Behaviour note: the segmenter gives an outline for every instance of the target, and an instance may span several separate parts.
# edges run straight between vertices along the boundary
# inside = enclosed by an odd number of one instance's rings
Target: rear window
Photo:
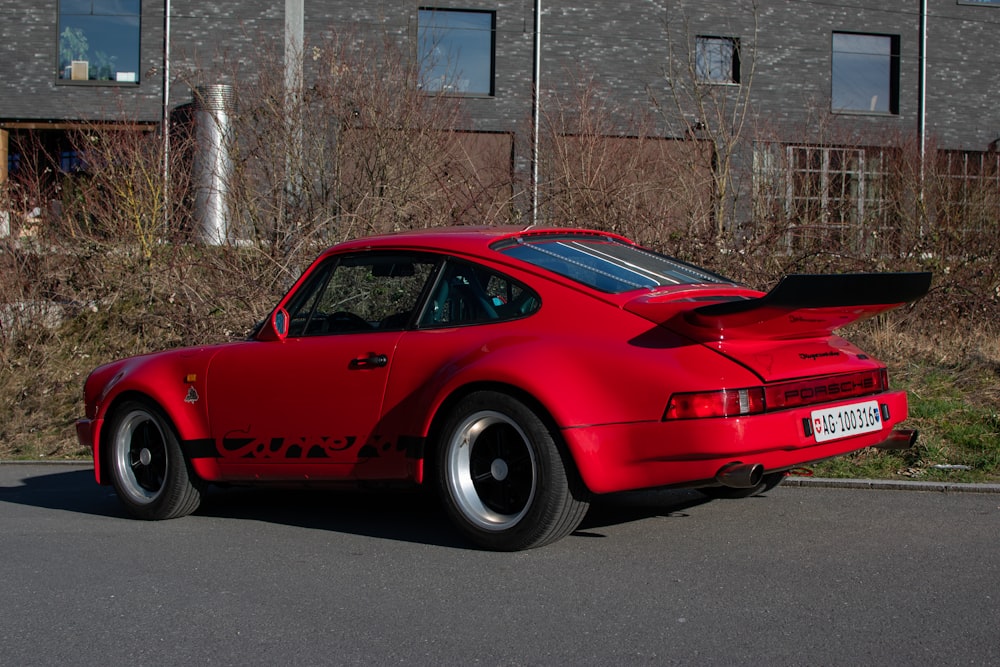
[[[604,292],[617,293],[638,289],[691,284],[716,283],[731,283],[732,281],[675,259],[624,243],[616,239],[607,237],[553,236],[539,236],[515,239],[494,247],[498,251]]]

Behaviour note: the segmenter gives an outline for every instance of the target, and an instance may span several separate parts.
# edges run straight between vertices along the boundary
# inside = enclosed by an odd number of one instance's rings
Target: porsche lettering
[[[849,380],[840,382],[793,389],[787,391],[783,394],[786,402],[811,402],[819,398],[826,398],[835,399],[847,395],[851,396],[872,391],[875,387],[875,380],[871,377],[865,377],[855,380]]]

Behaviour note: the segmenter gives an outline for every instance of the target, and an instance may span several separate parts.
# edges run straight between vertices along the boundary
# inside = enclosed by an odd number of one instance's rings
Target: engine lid
[[[767,294],[730,288],[699,290],[696,295],[689,292],[680,298],[669,299],[662,295],[647,295],[626,303],[626,309],[715,349],[769,380],[834,373],[879,365],[858,349],[832,333],[843,326],[871,317],[922,297],[930,288],[931,274],[926,272],[820,275],[797,274],[787,276]]]

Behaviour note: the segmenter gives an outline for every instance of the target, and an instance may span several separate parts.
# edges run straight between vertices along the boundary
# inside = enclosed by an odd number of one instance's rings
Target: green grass
[[[956,366],[925,361],[911,362],[897,371],[894,385],[907,390],[909,398],[909,418],[905,423],[906,427],[919,429],[920,434],[917,444],[909,450],[892,451],[864,450],[856,454],[815,464],[811,469],[816,476],[876,479],[908,479],[924,481],[983,482],[1000,482],[1000,407],[998,401],[1000,386],[997,369],[991,364]],[[943,469],[935,466],[963,466],[969,469]]]

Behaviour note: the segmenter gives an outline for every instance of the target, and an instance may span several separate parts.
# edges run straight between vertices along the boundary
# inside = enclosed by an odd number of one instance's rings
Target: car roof
[[[618,234],[589,229],[565,227],[544,227],[505,225],[491,226],[458,226],[436,227],[396,232],[360,238],[344,242],[329,248],[325,254],[357,250],[382,249],[424,249],[482,256],[488,253],[492,244],[506,239],[548,236],[583,236],[595,238],[613,238],[628,243],[632,242]]]

